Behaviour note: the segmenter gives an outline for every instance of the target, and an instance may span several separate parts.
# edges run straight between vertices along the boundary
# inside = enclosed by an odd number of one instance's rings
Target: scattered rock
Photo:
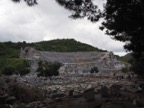
[[[76,98],[72,100],[71,99],[71,104],[76,104],[77,105],[81,103],[85,103],[87,100],[85,98],[81,97],[77,98]]]
[[[68,96],[73,96],[73,94],[74,90],[69,90],[68,92]]]
[[[39,106],[40,102],[32,102],[28,104],[23,108],[37,108]]]
[[[136,101],[136,105],[139,107],[144,107],[144,103],[141,99],[137,99]]]
[[[120,91],[121,85],[112,85],[110,88],[110,95],[113,96],[120,96]]]
[[[50,95],[50,98],[53,99],[63,97],[66,95],[62,93],[54,93]]]
[[[94,87],[91,86],[93,85],[88,85],[86,89],[88,90]]]
[[[133,100],[133,105],[136,105],[137,103],[137,101],[135,100]]]
[[[138,88],[134,87],[129,87],[126,89],[128,92],[135,93],[139,92]]]
[[[10,90],[11,90],[11,94],[14,96],[20,101],[27,103],[34,101],[36,101],[43,98],[44,94],[45,93],[41,90],[35,89],[37,88],[32,88],[28,86],[17,85],[13,85]]]
[[[140,92],[144,90],[144,84],[142,82],[140,85],[139,83],[138,90]]]
[[[54,100],[49,98],[47,98],[42,102],[47,105],[48,104],[50,104],[54,102]]]
[[[11,96],[7,98],[6,101],[7,104],[12,104],[16,101],[16,97],[15,96]]]
[[[94,88],[91,88],[89,89],[85,91],[84,90],[83,97],[88,101],[93,101],[95,99],[94,94]]]
[[[0,108],[48,108],[46,107],[53,108],[143,108],[144,106],[144,98],[143,91],[141,92],[137,92],[139,86],[141,90],[144,86],[136,85],[129,85],[129,83],[125,82],[125,80],[116,84],[114,84],[115,80],[111,81],[113,79],[108,79],[101,80],[98,82],[94,78],[93,82],[88,81],[88,82],[77,83],[73,82],[66,84],[56,84],[58,85],[53,84],[35,87],[35,85],[33,85],[29,84],[29,85],[25,84],[25,82],[20,84],[18,80],[17,83],[9,81],[8,81],[7,85],[7,89],[5,89],[1,92],[0,93]],[[44,95],[45,97],[41,99],[40,97]],[[124,89],[120,89],[122,85]],[[4,94],[9,94],[7,95],[2,95]],[[120,93],[122,95],[119,97]],[[95,93],[94,91],[95,88]],[[11,92],[6,92],[9,91]]]
[[[58,97],[60,98],[55,98],[54,101],[58,102],[62,101],[62,97]]]
[[[6,102],[6,100],[8,97],[7,93],[6,95],[0,96],[0,104],[5,104]]]
[[[101,92],[101,96],[104,97],[109,97],[110,96],[108,88],[106,86],[102,86],[104,87],[101,87],[100,92]]]
[[[95,107],[93,108],[101,108],[103,104],[105,104],[107,101],[107,99],[101,98],[97,100],[94,102],[95,106],[94,104]]]
[[[7,104],[2,104],[4,105],[0,105],[0,108],[12,108],[12,106]]]
[[[74,98],[79,98],[83,95],[79,94],[75,94],[71,97]]]

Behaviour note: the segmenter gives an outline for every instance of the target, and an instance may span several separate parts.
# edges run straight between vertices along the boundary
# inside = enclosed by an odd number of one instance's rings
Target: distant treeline
[[[48,51],[63,52],[70,52],[87,51],[92,51],[105,52],[105,50],[102,50],[87,44],[79,42],[73,39],[58,39],[49,41],[44,41],[38,42],[28,43],[24,41],[23,42],[19,42],[15,43],[10,41],[6,42],[0,42],[0,58],[18,58],[19,56],[21,46],[22,48],[27,47],[27,46],[32,47],[38,50],[44,51]]]

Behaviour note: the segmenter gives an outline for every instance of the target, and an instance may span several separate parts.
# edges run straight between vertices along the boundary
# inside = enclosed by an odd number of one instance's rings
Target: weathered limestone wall
[[[60,75],[68,75],[66,74],[74,75],[89,74],[92,67],[98,67],[99,73],[100,74],[106,73],[105,74],[109,72],[110,73],[114,71],[118,71],[121,70],[122,67],[125,67],[125,64],[117,60],[113,53],[111,52],[54,52],[42,51],[38,51],[32,48],[28,47],[24,48],[26,49],[21,49],[20,57],[32,60],[34,62],[32,66],[33,70],[36,70],[36,65],[34,61],[39,60],[45,60],[49,62],[53,62],[58,61],[56,62],[60,62],[64,65],[60,68],[59,73],[60,71]]]

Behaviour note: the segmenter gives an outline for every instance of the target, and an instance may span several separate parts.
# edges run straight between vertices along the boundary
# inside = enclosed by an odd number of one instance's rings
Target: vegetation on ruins
[[[94,73],[98,73],[99,71],[98,67],[94,66],[96,67],[91,68],[90,72],[91,74]]]
[[[37,70],[38,74],[36,75],[45,77],[58,76],[59,74],[59,68],[63,65],[61,63],[57,62],[53,62],[53,63],[45,61],[40,61],[38,62],[38,66],[39,66]]]
[[[24,59],[14,58],[10,58],[8,59],[4,58],[0,58],[0,74],[9,75],[18,74],[22,76],[23,75],[25,75],[29,73],[30,72],[30,68],[29,61]]]

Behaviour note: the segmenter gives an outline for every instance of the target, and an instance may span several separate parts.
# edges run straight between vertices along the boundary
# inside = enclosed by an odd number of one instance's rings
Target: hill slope
[[[39,50],[44,51],[48,51],[63,52],[74,52],[89,51],[94,51],[103,52],[103,50],[97,48],[87,44],[79,42],[73,39],[55,39],[57,40],[45,41],[34,43],[34,46],[32,46]]]
[[[123,57],[125,60],[129,62],[132,58],[133,58],[132,53],[129,53],[124,56]]]
[[[18,58],[19,56],[19,52],[21,47],[28,47],[26,46],[32,47],[38,50],[42,51],[46,51],[63,52],[75,52],[92,51],[105,52],[105,51],[92,46],[84,43],[79,42],[73,39],[57,39],[55,40],[45,41],[29,43],[23,42],[14,43],[12,42],[0,42],[0,58]]]

